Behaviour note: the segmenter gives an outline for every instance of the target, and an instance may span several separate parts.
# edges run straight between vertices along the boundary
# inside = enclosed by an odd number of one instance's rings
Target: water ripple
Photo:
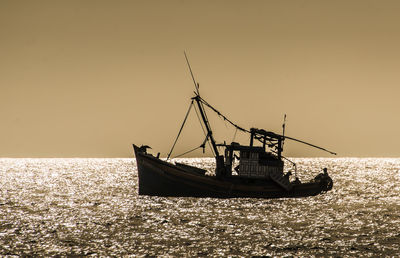
[[[308,180],[321,171],[310,169],[327,167],[334,182],[333,190],[323,195],[299,199],[278,199],[272,200],[256,199],[170,198],[137,196],[137,172],[133,159],[0,159],[0,255],[36,255],[40,256],[67,255],[119,256],[128,254],[143,255],[204,256],[249,256],[253,255],[294,256],[399,256],[400,227],[400,159],[308,158],[295,160],[298,164],[300,180]],[[186,162],[198,165],[210,170],[214,167],[211,159],[180,159]]]

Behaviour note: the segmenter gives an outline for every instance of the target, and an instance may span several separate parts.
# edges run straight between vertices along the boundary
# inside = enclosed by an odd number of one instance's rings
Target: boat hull
[[[290,191],[285,190],[281,187],[272,181],[244,179],[235,177],[219,178],[188,171],[177,166],[159,159],[147,153],[134,145],[139,179],[139,195],[180,197],[202,197],[225,198],[266,198],[303,197],[317,195],[326,190],[326,185],[322,182],[316,182],[302,183],[294,185]]]

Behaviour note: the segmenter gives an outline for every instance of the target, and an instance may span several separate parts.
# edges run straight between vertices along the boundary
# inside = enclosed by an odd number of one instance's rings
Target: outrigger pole
[[[281,136],[283,137],[287,139],[288,139],[302,143],[306,145],[308,145],[315,148],[322,150],[334,155],[337,155],[337,153],[333,152],[321,147],[305,142],[301,140],[296,139],[291,137],[285,136]]]

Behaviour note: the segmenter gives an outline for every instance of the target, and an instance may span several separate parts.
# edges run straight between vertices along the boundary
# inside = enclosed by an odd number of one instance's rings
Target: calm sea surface
[[[400,256],[400,159],[361,159],[353,158],[325,159],[311,158],[307,159],[297,159],[301,181],[311,179],[326,166],[334,182],[334,190],[322,195],[299,199],[223,199],[169,198],[138,196],[137,170],[134,159],[0,159],[0,255],[83,255],[106,256],[137,255],[204,256],[243,256],[260,255],[283,256]],[[182,159],[187,162],[208,168],[213,166],[211,159]]]

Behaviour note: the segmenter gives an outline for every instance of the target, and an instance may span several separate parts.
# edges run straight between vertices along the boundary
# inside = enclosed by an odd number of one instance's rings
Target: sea
[[[326,167],[334,182],[333,190],[317,196],[293,199],[265,199],[243,198],[225,199],[203,198],[174,198],[139,196],[137,167],[134,159],[17,159],[1,158],[0,163],[0,256],[171,256],[175,257],[210,256],[252,256],[315,257],[326,256],[353,257],[400,256],[400,159],[394,158],[294,158],[298,168],[297,175],[301,181],[311,180]],[[211,158],[186,158],[179,161],[209,169],[213,169],[214,163]]]

